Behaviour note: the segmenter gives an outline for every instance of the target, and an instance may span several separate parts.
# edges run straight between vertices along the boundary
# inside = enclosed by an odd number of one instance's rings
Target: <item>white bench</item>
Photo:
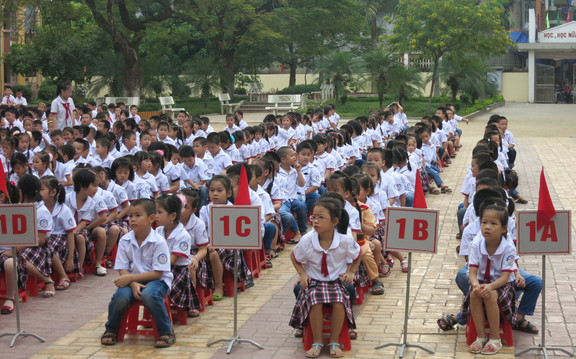
[[[268,104],[274,104],[274,106],[268,106],[264,108],[267,110],[273,110],[275,116],[277,115],[279,110],[293,111],[301,108],[302,104],[302,95],[268,95]]]
[[[242,103],[243,102],[237,103],[230,103],[231,99],[229,93],[225,93],[223,94],[218,94],[218,98],[221,104],[221,114],[224,114],[231,113],[237,110],[238,108]],[[227,110],[226,112],[224,111]]]
[[[161,113],[170,113],[171,118],[174,119],[174,113],[176,112],[185,111],[185,109],[183,108],[175,108],[171,107],[175,104],[173,97],[171,96],[167,96],[169,97],[158,97],[159,102],[162,107],[161,111],[163,112]]]

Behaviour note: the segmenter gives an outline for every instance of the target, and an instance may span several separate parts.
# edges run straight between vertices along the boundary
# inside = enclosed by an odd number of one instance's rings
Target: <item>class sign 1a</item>
[[[38,246],[38,236],[36,228],[37,217],[36,216],[36,204],[2,204],[0,207],[0,247],[21,246]]]
[[[436,253],[437,248],[438,214],[438,210],[426,209],[418,209],[399,207],[388,207],[386,218],[386,228],[385,249],[392,251],[400,251],[419,252]]]
[[[518,254],[522,255],[537,254],[535,255],[571,254],[571,211],[556,211],[556,215],[549,221],[545,223],[539,229],[537,223],[537,211],[533,210],[531,211],[519,211],[516,218],[517,240],[517,250]]]
[[[210,245],[215,248],[232,249],[262,249],[261,234],[261,227],[260,206],[214,205],[210,207]]]

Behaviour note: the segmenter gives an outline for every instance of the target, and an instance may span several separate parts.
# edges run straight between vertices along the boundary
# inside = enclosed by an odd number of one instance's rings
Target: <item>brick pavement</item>
[[[135,337],[113,347],[101,347],[98,336],[103,332],[107,300],[113,289],[110,276],[103,280],[96,278],[81,282],[76,293],[88,295],[88,289],[96,283],[104,293],[87,298],[83,307],[95,309],[88,317],[94,318],[84,324],[69,315],[66,319],[45,321],[46,331],[61,335],[56,331],[75,326],[79,328],[46,346],[34,343],[29,339],[19,341],[12,353],[5,338],[0,341],[0,358],[10,352],[9,358],[28,357],[37,350],[42,349],[33,358],[105,358],[114,357],[221,358],[226,357],[249,358],[284,358],[303,357],[302,342],[292,336],[292,330],[287,324],[294,300],[291,290],[296,277],[288,256],[289,249],[274,261],[274,268],[263,272],[255,287],[239,295],[239,335],[262,344],[266,349],[259,350],[247,344],[236,345],[229,357],[223,348],[206,348],[206,342],[232,335],[232,299],[227,298],[210,308],[199,318],[190,320],[187,327],[175,326],[178,341],[171,349],[155,350],[149,338]],[[437,330],[436,320],[441,314],[458,312],[462,297],[454,281],[455,273],[464,263],[455,253],[457,227],[455,213],[461,198],[459,191],[475,140],[480,137],[487,114],[463,127],[464,133],[463,142],[465,146],[453,163],[442,175],[443,180],[456,192],[450,195],[427,196],[428,207],[440,209],[440,240],[437,255],[414,254],[408,342],[421,344],[436,351],[433,356],[412,348],[405,353],[406,358],[424,357],[433,358],[469,358],[473,356],[466,352],[464,327],[447,333]],[[573,208],[576,204],[576,198],[573,194],[575,171],[572,166],[576,145],[574,138],[564,137],[554,139],[537,137],[533,129],[538,118],[522,117],[527,121],[520,126],[513,115],[526,110],[526,105],[510,104],[495,111],[507,115],[511,121],[510,128],[516,135],[519,152],[517,169],[520,177],[520,193],[531,202],[518,208],[536,208],[540,167],[545,162],[552,198],[557,208]],[[384,296],[368,296],[363,308],[356,308],[359,339],[352,343],[352,351],[345,353],[345,357],[370,358],[398,356],[397,350],[392,348],[376,351],[374,347],[383,343],[401,341],[404,312],[405,280],[397,265],[390,276],[384,280],[386,291]],[[547,344],[573,348],[576,325],[576,307],[574,281],[576,277],[575,256],[547,257]],[[51,310],[47,300],[35,298],[22,307],[31,314],[23,323],[23,328],[32,331],[31,323],[39,322],[34,314]],[[540,337],[515,332],[516,350],[540,343]],[[540,256],[522,258],[521,263],[532,273],[541,274]],[[513,348],[505,348],[496,358],[513,358]],[[540,328],[541,313],[539,304],[531,321]],[[68,293],[60,295],[64,302],[80,302],[77,298],[65,299],[74,293],[72,288]],[[527,109],[533,114],[543,113],[540,106]],[[567,126],[564,136],[575,133]],[[2,328],[9,318],[1,318]],[[534,353],[521,358],[536,357]],[[79,289],[86,282],[87,288]],[[545,112],[555,109],[546,107]],[[19,355],[26,350],[28,355]],[[57,322],[57,329],[51,328]],[[70,308],[67,303],[63,307]]]

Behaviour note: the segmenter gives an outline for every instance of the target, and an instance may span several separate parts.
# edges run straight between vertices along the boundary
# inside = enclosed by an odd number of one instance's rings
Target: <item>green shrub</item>
[[[283,89],[276,92],[278,94],[298,94],[316,92],[320,91],[320,86],[311,84],[309,85],[298,85],[287,87]]]
[[[29,86],[23,85],[14,85],[13,87],[12,85],[13,94],[16,98],[16,92],[20,90],[21,90],[23,94],[22,96],[28,100],[26,101],[28,101],[32,100],[33,96],[33,93]]]
[[[56,92],[57,88],[56,84],[50,81],[45,81],[40,85],[38,93],[38,99],[40,100],[47,101],[51,101],[55,98],[57,97]]]

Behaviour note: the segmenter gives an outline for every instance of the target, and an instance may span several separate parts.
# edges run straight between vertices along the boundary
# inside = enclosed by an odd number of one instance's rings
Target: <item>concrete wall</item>
[[[502,74],[502,94],[505,100],[510,102],[528,102],[528,72],[506,72]]]

